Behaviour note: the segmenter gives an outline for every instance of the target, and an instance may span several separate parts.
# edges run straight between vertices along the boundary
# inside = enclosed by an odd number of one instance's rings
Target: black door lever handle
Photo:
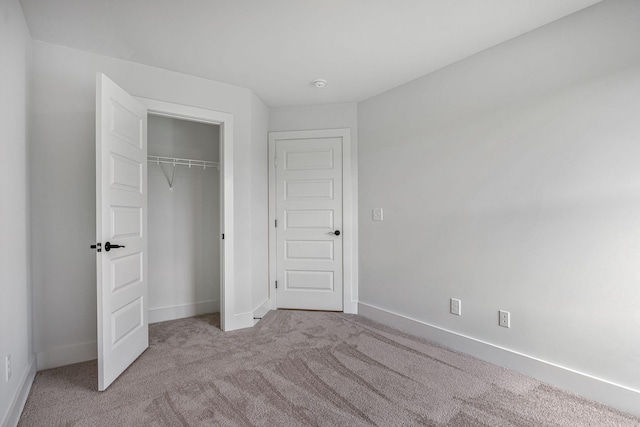
[[[107,252],[111,250],[111,249],[120,248],[125,248],[125,246],[124,245],[120,245],[112,244],[111,243],[107,241],[104,247]]]

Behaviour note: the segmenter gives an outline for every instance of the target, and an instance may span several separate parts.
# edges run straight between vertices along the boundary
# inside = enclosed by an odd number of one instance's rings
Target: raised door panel
[[[290,261],[332,261],[335,259],[334,252],[334,242],[323,240],[319,241],[301,240],[289,240],[285,242],[285,260]]]
[[[302,271],[294,270],[286,270],[285,275],[285,289],[289,291],[301,291],[334,292],[334,271],[318,271],[306,270]]]
[[[330,179],[319,180],[309,179],[293,179],[284,182],[284,199],[289,201],[302,200],[306,201],[315,200],[334,200],[334,182]]]

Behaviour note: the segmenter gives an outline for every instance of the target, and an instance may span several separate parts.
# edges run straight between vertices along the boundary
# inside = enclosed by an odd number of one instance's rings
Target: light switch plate
[[[373,208],[372,213],[372,220],[375,221],[383,221],[383,209],[381,208]]]

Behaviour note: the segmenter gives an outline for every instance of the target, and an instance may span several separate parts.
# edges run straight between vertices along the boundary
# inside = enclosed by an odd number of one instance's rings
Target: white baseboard
[[[65,346],[54,347],[37,353],[36,358],[38,371],[54,368],[71,364],[97,359],[97,341],[92,341],[83,343]]]
[[[36,373],[36,364],[35,357],[32,357],[26,369],[23,374],[18,388],[12,400],[1,424],[2,427],[16,427],[23,410]]]
[[[220,302],[219,300],[209,300],[200,302],[187,304],[156,308],[150,308],[148,311],[149,324],[190,317],[211,313],[219,312]]]
[[[640,417],[640,391],[583,373],[524,354],[448,330],[377,307],[359,302],[359,314],[370,319],[395,328],[407,333],[431,340],[437,343],[480,359],[535,378],[570,392],[602,403]]]
[[[268,299],[265,301],[253,311],[253,318],[256,319],[256,322],[267,314],[270,310],[271,305],[271,301],[272,300]]]

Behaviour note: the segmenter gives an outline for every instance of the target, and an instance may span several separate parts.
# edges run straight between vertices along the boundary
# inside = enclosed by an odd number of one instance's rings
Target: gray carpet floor
[[[223,333],[219,330],[219,316],[215,314],[150,325],[150,346],[136,362],[104,392],[97,392],[97,365],[94,361],[38,372],[19,424],[24,427],[49,426],[406,426],[418,425],[439,426],[640,426],[640,419],[605,406],[562,391],[533,379],[386,327],[359,316],[334,313],[291,311],[272,311],[252,329]]]

